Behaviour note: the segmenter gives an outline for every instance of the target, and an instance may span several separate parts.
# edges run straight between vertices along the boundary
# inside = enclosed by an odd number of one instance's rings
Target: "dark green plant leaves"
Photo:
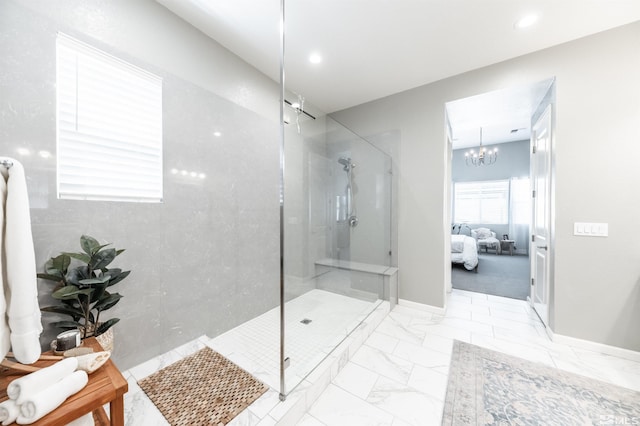
[[[83,253],[63,253],[66,255],[72,258],[79,260],[84,263],[87,264],[91,261],[91,256]]]
[[[58,282],[62,281],[62,277],[60,276],[53,275],[42,273],[38,273],[37,276],[39,278],[51,281]]]
[[[42,308],[41,307],[41,311],[61,314],[64,315],[68,315],[72,317],[74,321],[78,321],[84,316],[83,312],[79,309],[64,305],[58,306],[50,306]]]
[[[81,324],[77,322],[67,321],[59,321],[52,324],[56,327],[64,329],[76,329],[81,326]]]
[[[112,318],[105,322],[100,325],[96,330],[94,334],[96,336],[103,334],[105,332],[114,325],[121,320],[118,318]]]
[[[64,254],[62,254],[54,258],[50,259],[51,265],[52,268],[56,270],[61,272],[62,274],[66,273],[71,261],[71,259],[68,255]]]
[[[93,308],[98,310],[100,312],[104,310],[108,310],[109,309],[119,302],[119,301],[123,296],[117,293],[112,294],[105,292],[102,298],[95,304]]]
[[[102,276],[94,278],[83,279],[78,281],[80,284],[85,285],[90,285],[103,284],[109,281],[110,277],[111,276],[105,275],[107,276]]]
[[[96,253],[97,254],[93,255],[89,264],[94,270],[102,269],[111,263],[115,259],[116,255],[116,250],[112,248],[110,249],[106,249]]]
[[[90,288],[86,289],[80,289],[74,286],[65,286],[52,293],[52,297],[56,299],[66,300],[71,299],[77,299],[79,295],[89,295],[94,290]]]
[[[44,312],[70,316],[75,322],[70,321],[54,323],[57,327],[69,329],[84,327],[85,321],[90,332],[99,317],[100,312],[110,309],[118,303],[123,296],[117,293],[109,293],[106,288],[118,283],[127,277],[131,271],[123,271],[119,268],[108,269],[107,266],[125,249],[106,248],[110,244],[101,244],[94,238],[87,235],[82,235],[79,242],[83,252],[74,253],[64,252],[58,256],[49,260],[45,265],[44,272],[36,275],[40,278],[58,283],[53,290],[51,295],[60,302],[60,306],[50,306],[40,309]],[[94,334],[98,335],[103,333],[120,320],[115,318],[102,323]],[[81,262],[79,266],[71,268],[73,260]]]
[[[80,244],[85,253],[90,256],[98,250],[99,250],[100,244],[97,240],[92,237],[86,235],[82,235],[80,239]]]
[[[129,275],[131,271],[119,272],[122,270],[118,269],[110,269],[106,274],[110,275],[112,278],[109,280],[108,285],[109,286],[115,285],[121,281]],[[114,271],[118,271],[115,274]]]

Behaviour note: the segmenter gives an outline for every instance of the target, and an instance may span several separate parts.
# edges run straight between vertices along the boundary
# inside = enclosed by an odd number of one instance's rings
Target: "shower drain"
[[[310,319],[306,318],[300,321],[303,324],[307,325],[311,323],[313,321]]]

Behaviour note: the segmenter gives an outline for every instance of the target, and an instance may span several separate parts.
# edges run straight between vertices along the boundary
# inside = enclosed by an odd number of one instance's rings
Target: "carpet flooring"
[[[447,426],[478,425],[560,425],[565,426],[635,424],[640,420],[640,392],[635,391],[567,372],[542,364],[536,363],[459,341],[454,341],[442,423]]]
[[[452,287],[458,289],[488,294],[516,299],[525,300],[530,293],[530,281],[529,260],[528,256],[520,255],[511,256],[507,255],[485,254],[479,254],[478,272],[468,271],[462,265],[452,264]]]

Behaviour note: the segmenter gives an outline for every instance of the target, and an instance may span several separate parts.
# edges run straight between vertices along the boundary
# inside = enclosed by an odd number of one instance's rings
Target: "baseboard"
[[[398,299],[398,305],[414,309],[432,313],[439,315],[445,315],[446,311],[446,307],[444,308],[437,307],[430,305],[415,302],[404,299]]]
[[[618,347],[581,339],[557,334],[553,332],[550,328],[547,328],[547,333],[554,342],[582,349],[614,356],[636,362],[640,362],[640,352]]]

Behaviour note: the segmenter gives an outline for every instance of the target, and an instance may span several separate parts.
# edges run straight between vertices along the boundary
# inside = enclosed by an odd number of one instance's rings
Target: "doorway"
[[[531,155],[533,119],[540,118],[540,106],[550,103],[554,79],[550,79],[536,83],[490,92],[446,103],[447,130],[452,142],[450,161],[451,224],[452,234],[463,234],[475,239],[477,255],[477,269],[469,271],[467,262],[460,265],[454,263],[455,253],[451,253],[452,264],[451,287],[464,290],[523,300],[534,300],[531,285],[531,278],[539,273],[533,267],[535,246],[531,242],[532,229]],[[478,164],[473,158],[483,147],[486,154],[497,149],[494,160]],[[488,238],[478,238],[478,232],[488,232]],[[538,262],[536,267],[544,267],[544,263]]]

